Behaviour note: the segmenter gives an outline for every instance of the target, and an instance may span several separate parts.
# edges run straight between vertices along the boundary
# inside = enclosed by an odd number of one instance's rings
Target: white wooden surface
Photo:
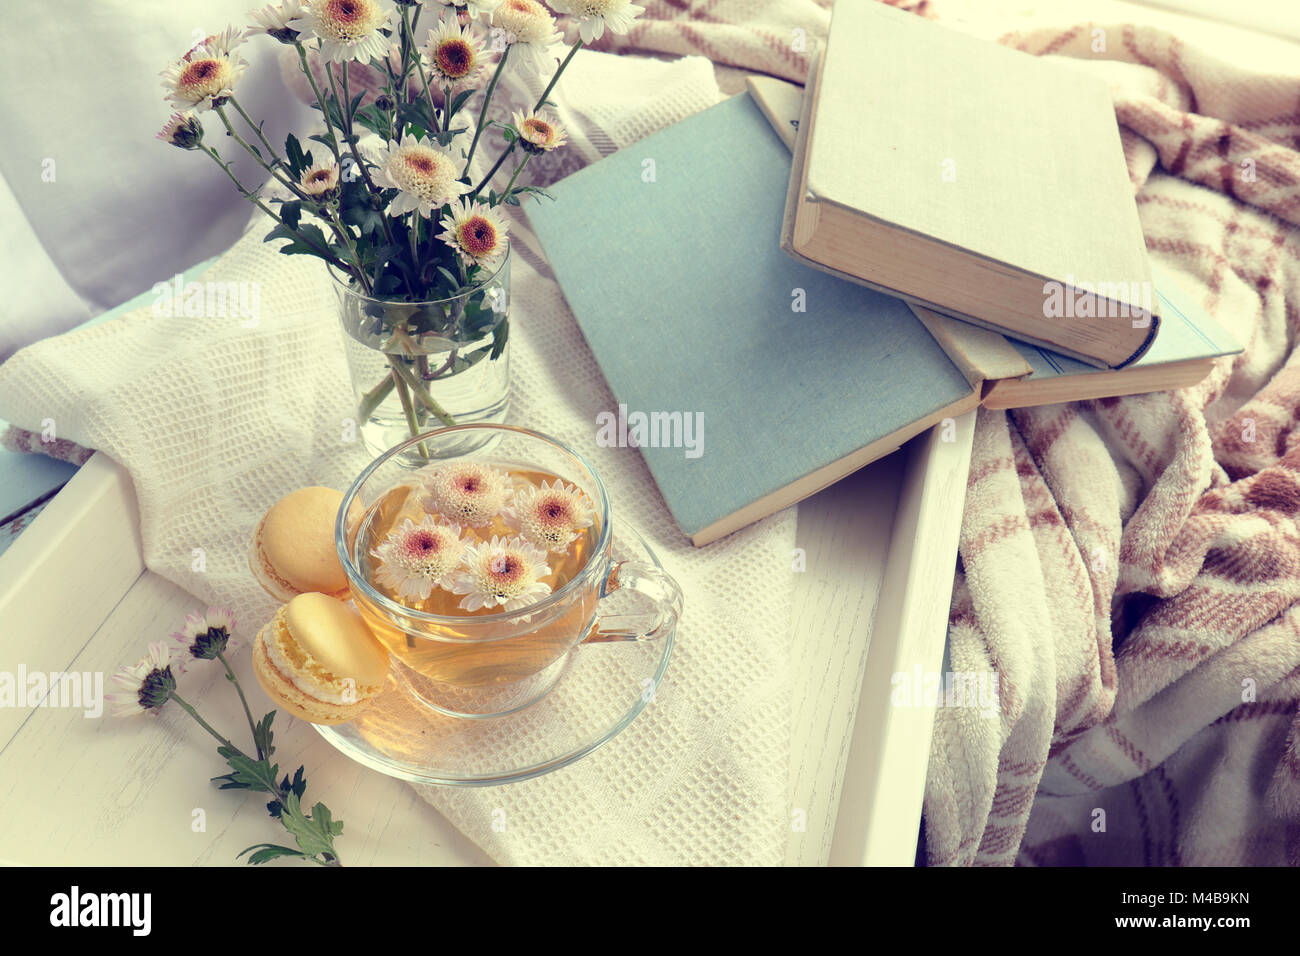
[[[955,529],[960,517],[973,414],[958,421],[953,441],[941,441],[937,430],[800,505],[798,539],[807,567],[797,578],[791,651],[794,687],[789,864],[912,863],[927,758],[928,722],[911,712],[898,722],[873,699],[858,707],[882,676],[919,660],[936,670],[940,663],[955,550]],[[218,771],[208,740],[179,709],[164,713],[160,722],[88,719],[77,709],[0,707],[0,860],[33,864],[234,864],[237,851],[272,837],[262,798],[195,784]],[[96,455],[0,561],[0,670],[103,672],[106,676],[168,630],[193,607],[193,597],[142,568],[133,493],[121,469]],[[487,865],[492,861],[401,782],[363,768],[340,755],[303,722],[286,721],[277,732],[278,757],[304,763],[309,771],[308,799],[323,799],[348,826],[341,846],[348,864]],[[206,683],[190,686],[218,726],[239,726],[243,714],[214,668]],[[873,636],[872,624],[881,594],[887,625]],[[243,654],[240,681],[257,691]],[[879,740],[881,732],[900,734],[899,743]]]

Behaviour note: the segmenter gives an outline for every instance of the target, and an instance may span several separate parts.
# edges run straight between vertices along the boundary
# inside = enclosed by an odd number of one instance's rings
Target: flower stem
[[[265,136],[260,126],[254,123],[233,94],[228,99],[246,123],[255,133],[270,157],[269,167],[272,168],[279,165],[283,165],[282,161],[275,149]]]
[[[484,95],[484,99],[477,122],[475,133],[467,156],[463,175],[467,178],[470,174],[471,165],[477,145],[483,130],[489,105],[506,63],[512,47],[507,45],[504,50]]]
[[[345,271],[350,271],[349,266],[330,252],[328,248],[322,247],[308,236],[291,227],[274,211],[264,203],[252,192],[246,189],[233,173],[229,164],[223,161],[215,149],[200,145],[199,150],[210,156],[214,161],[228,176],[242,195],[275,222],[280,224],[291,230],[298,239],[315,249],[321,258]]]
[[[310,68],[305,48],[301,42],[294,41],[299,55],[301,68],[304,73],[315,96],[325,122],[326,132],[330,140],[330,147],[336,162],[339,163],[341,159],[341,151],[332,125],[329,120],[329,116],[325,106],[325,102],[313,73]]]
[[[407,422],[410,437],[414,438],[420,433],[409,389],[409,384],[403,377],[399,370],[400,360],[390,355],[388,359],[394,378],[396,388]],[[422,459],[428,460],[429,456],[427,447],[423,441],[416,446]]]
[[[374,388],[364,394],[358,406],[358,417],[361,425],[368,421],[378,406],[394,388],[395,380],[391,373],[384,377]]]
[[[269,163],[259,155],[257,151],[236,132],[225,112],[223,107],[217,107],[216,111],[224,124],[230,136],[272,176],[275,180],[283,185],[300,199],[310,199],[301,190],[298,185],[279,173],[275,168],[275,163]]]
[[[445,426],[453,426],[457,424],[456,420],[430,395],[428,391],[396,357],[389,356],[390,365],[394,371],[402,380],[399,386],[399,396],[403,384],[416,399]],[[418,433],[413,431],[412,436]]]
[[[418,281],[422,282],[419,251],[419,233],[420,215],[418,210],[413,210],[408,230],[413,272]]]
[[[217,657],[225,668],[228,678],[234,685],[244,710],[249,727],[252,734],[259,761],[265,756],[257,740],[256,725],[254,721],[243,690],[229,663],[222,652],[218,652]]]
[[[578,39],[560,64],[548,85],[544,90],[534,107],[533,112],[535,113],[542,109],[554,87],[574,56],[584,44],[583,39]]]
[[[407,6],[401,6],[401,13],[402,22],[406,35],[409,39],[409,50],[413,53],[411,57],[424,88],[431,112],[431,119],[436,123],[439,114],[433,99],[430,83],[422,62],[422,56],[417,46],[412,26],[409,20],[409,14]],[[449,101],[444,98],[444,129],[447,129],[445,116]],[[404,73],[405,71],[405,57],[407,49],[404,45],[403,53],[404,57]]]
[[[224,737],[202,718],[195,709],[173,690],[169,696],[193,718],[196,722],[225,747],[240,755],[247,756]]]
[[[508,149],[504,150],[495,163],[483,178],[478,185],[468,197],[472,201],[480,194],[484,187],[488,185],[492,178],[505,162],[512,154],[514,150],[515,142]]]
[[[532,155],[531,153],[526,153],[521,161],[516,167],[503,193],[503,198],[509,196],[516,180],[521,172],[528,163]]]
[[[342,223],[334,203],[322,204],[321,208],[328,212],[328,216],[322,216],[342,242],[347,249],[355,266],[354,276],[361,285],[366,295],[371,295],[372,287],[350,233]]]
[[[354,161],[372,197],[378,197],[380,192],[376,187],[365,164],[358,151],[356,138],[353,134],[352,119],[350,112],[350,100],[340,100],[338,89],[330,63],[326,60],[326,70],[336,102],[340,103],[340,112],[344,126],[343,133]],[[348,65],[345,60],[341,68],[343,97],[347,98],[350,94],[348,83]],[[387,240],[391,245],[395,242],[386,214],[381,213],[381,226]]]
[[[580,38],[571,49],[559,66],[533,108],[533,114],[537,113],[545,104],[549,95],[578,50],[584,45]],[[514,151],[519,141],[517,136],[505,150],[479,184],[468,197],[471,201],[475,199],[509,157]],[[468,163],[465,170],[468,172]]]

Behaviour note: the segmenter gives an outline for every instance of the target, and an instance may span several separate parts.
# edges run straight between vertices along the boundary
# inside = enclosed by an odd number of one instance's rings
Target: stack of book
[[[596,439],[639,447],[677,524],[701,546],[812,494],[945,419],[976,407],[1007,408],[1186,387],[1204,378],[1217,358],[1241,350],[1169,272],[1149,262],[1107,87],[1080,69],[997,46],[881,4],[841,1],[834,9],[827,45],[810,70],[807,89],[759,77],[741,94],[592,165],[551,188],[559,202],[534,205],[530,221],[618,403]]]

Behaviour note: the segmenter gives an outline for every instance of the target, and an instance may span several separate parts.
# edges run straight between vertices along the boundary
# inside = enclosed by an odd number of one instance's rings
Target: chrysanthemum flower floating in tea
[[[503,511],[503,518],[528,541],[548,551],[562,551],[577,538],[578,534],[592,525],[594,518],[593,510],[585,495],[578,489],[557,479],[553,485],[543,481],[540,487],[530,486],[517,490],[510,505]]]
[[[512,493],[512,483],[508,473],[478,462],[469,461],[438,467],[426,476],[423,483],[427,491],[425,507],[427,511],[439,514],[447,520],[471,527],[479,527],[490,524],[504,509]]]
[[[371,553],[378,563],[374,573],[377,582],[394,590],[397,596],[424,601],[436,586],[446,586],[447,576],[460,565],[466,549],[459,526],[442,522],[427,514],[418,525],[409,518]]]
[[[550,586],[539,579],[551,573],[545,552],[519,537],[503,538],[494,535],[491,541],[468,545],[461,569],[451,576],[450,589],[454,594],[465,595],[459,606],[468,611],[497,608],[508,612],[525,608],[552,593]]]

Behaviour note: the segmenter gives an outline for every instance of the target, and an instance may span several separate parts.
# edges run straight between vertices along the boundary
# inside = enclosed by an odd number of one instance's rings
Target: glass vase
[[[358,435],[376,455],[428,430],[455,424],[504,423],[509,405],[509,286],[510,258],[508,250],[497,269],[487,278],[449,298],[416,302],[381,299],[363,294],[351,279],[332,272],[351,384],[356,401]],[[437,456],[460,455],[473,450],[492,433],[466,430],[461,447],[436,449]],[[403,457],[412,468],[426,464],[434,454],[425,443],[414,444]]]

